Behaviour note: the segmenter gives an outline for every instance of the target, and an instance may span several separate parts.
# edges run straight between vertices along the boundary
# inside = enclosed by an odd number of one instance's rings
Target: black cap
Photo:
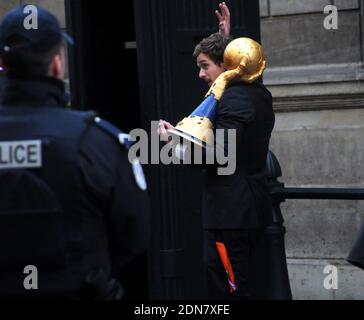
[[[49,50],[58,44],[64,39],[68,44],[73,44],[73,39],[61,30],[60,25],[56,17],[48,11],[38,6],[32,6],[24,5],[15,8],[6,14],[0,26],[0,55],[8,52],[17,51],[39,53]],[[28,18],[32,13],[37,19],[36,24]],[[26,25],[31,21],[33,27],[37,28],[30,28]]]

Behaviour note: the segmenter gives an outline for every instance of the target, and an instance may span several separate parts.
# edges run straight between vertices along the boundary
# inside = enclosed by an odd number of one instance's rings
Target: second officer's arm
[[[103,215],[104,217],[109,239],[109,248],[112,260],[114,270],[121,267],[146,250],[149,236],[149,201],[147,191],[143,185],[143,179],[142,172],[133,169],[132,165],[128,159],[128,149],[117,141],[117,139],[99,128],[95,124],[91,124],[85,136],[80,147],[80,152],[82,155],[82,169],[85,181],[96,207],[100,208],[99,213]]]

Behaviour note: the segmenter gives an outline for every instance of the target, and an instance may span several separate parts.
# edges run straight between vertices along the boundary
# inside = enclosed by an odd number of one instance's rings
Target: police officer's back
[[[138,163],[129,161],[127,147],[117,129],[107,122],[97,118],[93,113],[71,111],[65,108],[64,71],[64,41],[72,42],[68,36],[62,33],[55,17],[38,6],[36,29],[26,29],[23,24],[26,17],[23,7],[18,7],[7,14],[0,26],[0,58],[6,73],[0,100],[0,297],[83,298],[120,298],[123,292],[117,281],[119,269],[145,249],[148,235],[147,224],[148,203],[143,173]]]

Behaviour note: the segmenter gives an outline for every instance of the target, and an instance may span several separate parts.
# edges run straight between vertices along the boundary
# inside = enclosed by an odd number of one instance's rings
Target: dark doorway
[[[110,1],[103,3],[99,1],[79,0],[67,0],[66,5],[67,26],[75,41],[75,46],[69,49],[70,79],[70,88],[72,99],[72,107],[79,109],[96,110],[102,118],[110,121],[121,129],[126,132],[141,126],[138,86],[133,5],[132,0],[124,1]],[[147,252],[133,261],[120,272],[122,281],[126,292],[125,299],[148,299],[148,281]]]
[[[66,1],[67,16],[69,28],[75,39],[76,44],[70,51],[70,63],[71,67],[70,82],[72,97],[72,103],[74,107],[86,108],[96,110],[106,119],[111,121],[124,131],[128,132],[134,128],[140,127],[140,120],[137,69],[133,4],[132,0],[102,3],[83,0]]]

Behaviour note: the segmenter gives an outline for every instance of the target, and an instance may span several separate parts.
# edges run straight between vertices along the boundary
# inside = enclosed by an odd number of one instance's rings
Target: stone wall
[[[265,74],[265,82],[273,94],[277,120],[272,139],[271,149],[280,161],[283,173],[281,180],[288,186],[311,187],[364,187],[364,80],[363,57],[363,0],[310,0],[300,1],[278,0],[260,0],[262,42],[266,52],[268,68]],[[287,230],[286,244],[290,278],[294,299],[364,299],[364,271],[352,266],[345,261],[360,225],[364,222],[364,201],[316,200],[288,200],[281,206]],[[326,290],[323,285],[326,275],[323,271],[326,265],[335,265],[338,269],[338,290]],[[326,16],[323,9],[327,5],[335,5],[338,9],[338,29],[325,30],[323,22]]]

